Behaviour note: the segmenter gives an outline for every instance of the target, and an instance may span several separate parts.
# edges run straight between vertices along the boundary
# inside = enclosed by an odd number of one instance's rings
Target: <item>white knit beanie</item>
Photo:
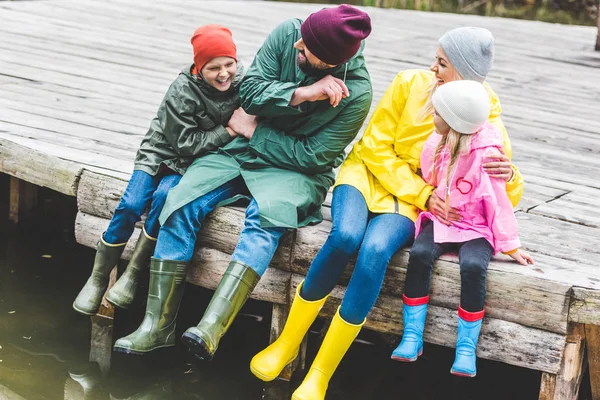
[[[470,80],[459,80],[446,83],[437,88],[432,98],[432,102],[437,114],[442,117],[447,124],[455,131],[464,134],[472,134],[479,130],[488,119],[490,112],[490,98],[488,93],[483,84]]]
[[[448,57],[450,62],[464,79],[468,79],[483,82],[492,66],[494,59],[494,38],[490,31],[486,29],[477,27],[460,27],[447,32],[439,39],[439,43]]]

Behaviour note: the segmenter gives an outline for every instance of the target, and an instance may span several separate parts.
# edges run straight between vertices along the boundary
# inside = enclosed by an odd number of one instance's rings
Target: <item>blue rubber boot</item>
[[[409,298],[403,295],[403,313],[404,331],[401,342],[396,349],[392,352],[391,359],[403,362],[411,362],[416,361],[423,351],[423,334],[426,317],[426,313],[429,296],[417,298]]]
[[[476,374],[476,348],[481,328],[484,310],[477,312],[469,312],[459,307],[458,314],[458,334],[455,359],[451,369],[452,374],[465,377],[474,377]]]

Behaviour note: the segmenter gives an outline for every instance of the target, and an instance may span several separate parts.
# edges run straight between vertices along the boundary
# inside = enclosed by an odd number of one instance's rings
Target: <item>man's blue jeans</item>
[[[160,230],[154,256],[155,258],[188,262],[192,258],[198,233],[206,216],[215,209],[218,203],[238,195],[250,196],[248,190],[242,178],[238,177],[226,183],[182,207],[171,214]],[[264,274],[275,252],[280,239],[286,229],[275,227],[264,228],[260,226],[259,210],[256,201],[252,198],[246,210],[246,215],[243,229],[231,260],[240,262],[254,269],[260,276]]]
[[[361,324],[375,303],[380,291],[388,264],[392,256],[404,245],[409,243],[414,237],[415,228],[412,220],[399,214],[375,214],[370,212],[362,194],[351,185],[340,185],[334,189],[331,209],[332,213],[332,229],[325,243],[313,261],[311,265],[301,290],[301,298],[310,301],[322,299],[333,289],[351,257],[359,251],[353,274],[347,288],[341,305],[340,314],[345,321],[354,324]]]
[[[168,191],[179,183],[182,176],[176,173],[151,175],[141,170],[135,170],[130,178],[129,183],[115,211],[108,228],[102,238],[109,244],[127,243],[133,232],[136,224],[146,210],[150,207],[144,226],[146,233],[153,238],[157,238],[160,227],[158,219],[166,200]]]

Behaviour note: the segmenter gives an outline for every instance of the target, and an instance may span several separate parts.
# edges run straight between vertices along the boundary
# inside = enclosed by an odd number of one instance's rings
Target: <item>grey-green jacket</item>
[[[231,137],[225,127],[234,111],[239,107],[239,87],[243,73],[243,66],[239,62],[236,74],[231,86],[226,92],[222,92],[209,85],[198,76],[190,73],[192,65],[184,69],[169,87],[159,107],[157,114],[151,122],[149,129],[141,144],[136,156],[134,169],[144,171],[151,175],[156,175],[162,165],[182,175],[195,158],[224,145],[231,141]]]

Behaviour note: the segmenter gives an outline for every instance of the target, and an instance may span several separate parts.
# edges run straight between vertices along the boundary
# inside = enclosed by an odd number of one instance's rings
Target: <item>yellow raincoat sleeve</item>
[[[492,115],[489,120],[489,122],[496,126],[502,132],[504,145],[504,150],[509,159],[512,159],[512,150],[510,141],[505,127],[500,117],[501,110],[499,102],[494,92],[492,99]],[[506,184],[506,191],[513,207],[516,207],[522,195],[524,183],[523,178],[520,172],[514,164],[510,164],[513,170],[513,176]]]
[[[410,84],[402,74],[398,74],[379,103],[363,136],[360,151],[361,158],[369,170],[386,190],[402,201],[414,205],[422,210],[427,209],[425,205],[435,187],[426,183],[416,172],[416,168],[400,157],[395,150],[395,136],[398,132],[398,125],[405,107],[406,102],[410,92]]]

